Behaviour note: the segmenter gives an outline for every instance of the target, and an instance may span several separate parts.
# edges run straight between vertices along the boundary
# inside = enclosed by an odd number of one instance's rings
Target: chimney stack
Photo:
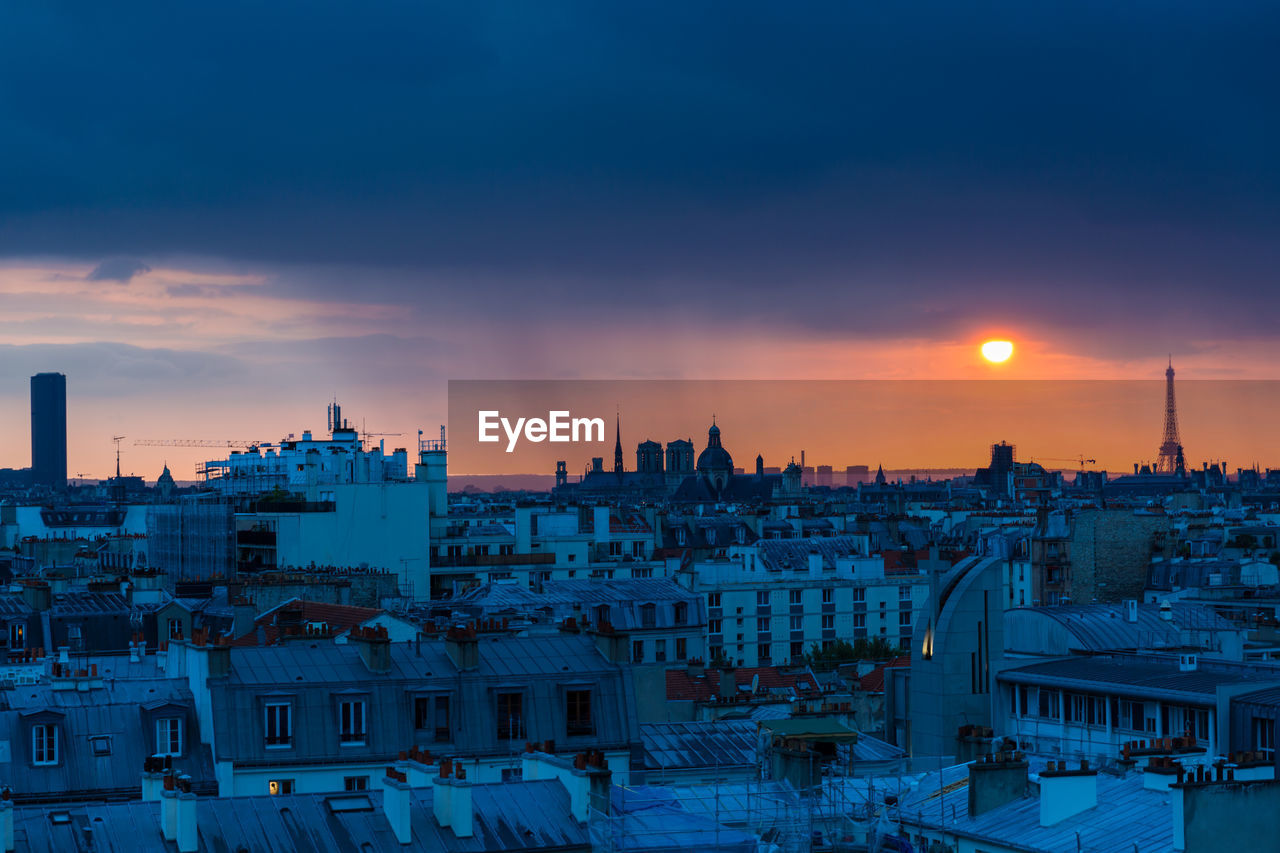
[[[0,849],[5,853],[11,853],[15,850],[14,833],[14,807],[11,790],[6,786],[0,793]]]
[[[461,671],[476,670],[479,665],[479,650],[474,625],[454,626],[448,629],[445,638],[445,651],[456,667]]]
[[[366,626],[359,626],[352,629],[349,635],[349,642],[356,646],[366,666],[371,673],[384,674],[391,671],[390,637],[385,626],[370,627]]]
[[[1040,826],[1045,827],[1052,826],[1068,818],[1097,806],[1097,771],[1089,769],[1087,761],[1082,761],[1079,769],[1066,769],[1066,762],[1049,761],[1049,768],[1040,773]]]
[[[175,837],[178,853],[199,853],[199,840],[197,818],[197,797],[191,790],[190,776],[183,775],[179,779],[175,812]]]
[[[412,842],[411,819],[411,788],[407,781],[407,777],[403,770],[388,766],[384,779],[383,806],[384,813],[400,845],[407,845]]]
[[[446,758],[440,761],[440,773],[433,787],[433,813],[438,824],[442,827],[449,827],[452,823],[452,796],[453,788],[450,784],[453,764],[451,760]]]
[[[969,764],[968,805],[969,817],[976,817],[1025,795],[1028,787],[1028,763],[1020,753],[1007,753],[1001,752],[994,755],[985,755],[980,759]]]
[[[176,776],[170,771],[163,776],[163,787],[161,793],[161,803],[160,816],[162,836],[166,842],[176,841],[177,795]]]
[[[462,766],[458,764],[456,777],[451,782],[452,790],[450,796],[451,828],[457,838],[470,838],[474,836],[473,821],[473,810],[471,782],[465,779],[465,772]]]
[[[736,668],[730,664],[721,669],[719,684],[719,696],[721,699],[728,700],[736,699],[738,695],[736,676]]]

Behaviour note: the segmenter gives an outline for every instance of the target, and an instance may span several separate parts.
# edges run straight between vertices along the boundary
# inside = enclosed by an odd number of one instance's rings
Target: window
[[[1020,717],[1028,717],[1028,700],[1029,688],[1025,685],[1019,685],[1015,687],[1016,693],[1017,712]]]
[[[677,602],[674,606],[673,612],[674,624],[679,625],[685,625],[688,621],[688,604],[684,602]]]
[[[770,644],[759,644],[757,650],[757,658],[762,665],[771,659],[770,654]]]
[[[770,631],[770,619],[767,617],[757,617],[757,633],[766,633]]]
[[[768,607],[770,602],[768,591],[758,591],[756,597],[758,607]]]
[[[568,736],[594,734],[594,728],[591,710],[591,691],[586,689],[568,690],[566,694],[567,712],[567,732]]]
[[[721,607],[721,593],[718,592],[708,593],[708,607],[715,608]]]
[[[641,625],[645,628],[654,628],[656,625],[656,605],[652,603],[647,603],[641,606]]]
[[[912,613],[909,609],[899,611],[899,625],[903,627],[910,626],[912,622]]]
[[[38,724],[32,727],[32,748],[33,764],[39,766],[57,765],[58,761],[58,729],[56,725],[50,724]]]
[[[798,631],[802,630],[802,622],[803,616],[790,616],[790,630],[794,631]]]
[[[829,588],[824,588],[822,591],[822,604],[829,604],[833,603],[833,598],[834,590]]]
[[[112,753],[110,736],[100,735],[88,737],[92,754],[96,757],[103,757],[108,756]]]
[[[363,791],[368,790],[369,776],[348,776],[343,778],[344,791],[350,792]]]
[[[415,731],[424,731],[430,728],[431,723],[430,716],[431,701],[430,697],[415,697],[413,704],[414,724]]]
[[[608,552],[610,556],[622,556],[622,551],[623,543],[619,541],[610,542]]]
[[[644,650],[645,645],[643,640],[633,640],[632,657],[632,663],[643,663],[645,651]]]
[[[364,743],[366,738],[366,704],[364,700],[342,700],[339,705],[339,740],[342,745],[359,745]]]
[[[283,702],[270,702],[265,705],[265,744],[267,748],[285,748],[292,746],[291,704]]]
[[[791,642],[789,647],[790,653],[790,657],[793,662],[799,661],[803,656],[803,642]]]
[[[1057,691],[1041,688],[1038,692],[1038,716],[1045,718],[1056,718],[1059,716],[1058,703],[1059,695]]]
[[[910,601],[912,596],[911,592],[913,588],[909,585],[899,585],[899,601]]]
[[[178,718],[160,718],[155,720],[156,740],[156,754],[162,755],[181,756],[183,752],[183,743],[182,720]]]
[[[687,659],[687,638],[676,638],[675,642],[676,656],[676,660],[683,661]]]
[[[718,634],[722,633],[722,619],[708,619],[708,632],[711,634]]]
[[[655,662],[666,662],[666,639],[659,639],[655,641]]]
[[[525,737],[525,731],[523,723],[523,693],[498,693],[497,698],[497,738],[505,740],[519,739]]]
[[[82,626],[79,624],[67,624],[67,633],[68,643],[72,650],[78,651],[83,650]]]
[[[823,630],[834,630],[834,615],[823,615],[821,625]]]
[[[789,600],[791,605],[798,605],[802,603],[802,590],[789,590]]]
[[[1275,743],[1275,720],[1270,718],[1252,717],[1252,749],[1264,752],[1269,759],[1274,755]]]
[[[866,598],[866,589],[863,587],[857,587],[852,590],[853,600],[856,603],[860,602],[865,604]]]
[[[292,794],[294,790],[294,779],[275,779],[268,782],[268,791],[271,796]]]
[[[435,700],[434,741],[449,741],[451,737],[450,706],[450,696],[436,696]]]
[[[15,650],[23,650],[25,647],[25,624],[16,622],[9,625],[9,644],[11,649]]]
[[[632,543],[632,555],[636,558],[643,558],[644,554],[644,542],[637,541]]]
[[[853,625],[855,629],[866,629],[866,613],[858,613],[853,615]]]

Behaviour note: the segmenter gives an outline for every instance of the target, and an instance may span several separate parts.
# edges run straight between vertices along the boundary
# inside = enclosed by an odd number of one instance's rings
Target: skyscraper
[[[66,427],[66,377],[60,373],[39,373],[31,378],[31,424],[32,470],[34,482],[60,489],[65,488],[67,476]]]

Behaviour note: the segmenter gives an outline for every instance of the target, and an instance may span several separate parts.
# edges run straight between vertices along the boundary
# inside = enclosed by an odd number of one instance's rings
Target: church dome
[[[716,472],[725,473],[731,473],[733,469],[733,461],[729,453],[722,447],[719,428],[713,423],[708,432],[708,441],[706,449],[699,455],[696,468],[699,472],[706,473]]]

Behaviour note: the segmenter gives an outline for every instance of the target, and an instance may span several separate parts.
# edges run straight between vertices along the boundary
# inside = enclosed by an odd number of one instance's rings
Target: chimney
[[[241,595],[232,600],[233,617],[232,636],[240,637],[253,631],[257,614],[256,609],[245,596]]]
[[[383,674],[390,672],[391,666],[390,640],[387,630],[384,626],[359,626],[352,629],[349,635],[349,642],[357,648],[366,666],[371,673]]]
[[[160,818],[162,835],[165,841],[176,841],[177,795],[176,778],[171,771],[164,775],[161,796]]]
[[[128,646],[129,652],[129,661],[132,663],[136,663],[140,662],[140,659],[137,642],[137,633],[131,639]]]
[[[1124,604],[1125,618],[1127,623],[1136,623],[1138,620],[1138,602],[1134,599],[1125,599]]]
[[[451,781],[452,790],[450,796],[451,826],[455,836],[459,838],[470,838],[474,836],[473,825],[473,810],[471,781],[466,780],[462,766],[458,764],[457,771],[457,777]]]
[[[722,699],[736,699],[738,695],[736,676],[736,668],[731,665],[724,667],[721,671],[719,683],[719,697]]]
[[[416,747],[409,750],[403,768],[406,775],[406,779],[412,788],[430,788],[433,784],[435,768],[434,766],[435,760],[427,750],[420,751]]]
[[[980,759],[969,764],[968,805],[969,816],[973,818],[1004,805],[1025,795],[1028,787],[1028,764],[1020,752],[1011,754],[1002,752],[994,755],[985,755]]]
[[[433,787],[433,814],[438,824],[442,827],[449,827],[452,822],[452,795],[453,789],[450,784],[453,764],[450,759],[445,758],[440,761],[440,774]]]
[[[630,651],[627,634],[617,632],[609,621],[602,619],[591,633],[598,651],[611,663],[620,664],[626,664],[630,662]]]
[[[158,756],[148,756],[144,761],[144,767],[141,776],[141,798],[143,802],[154,802],[161,800],[161,792],[163,788],[164,770],[163,766],[164,760]]]
[[[810,577],[821,577],[823,569],[823,558],[819,551],[815,548],[811,548],[808,554],[808,572]]]
[[[689,658],[687,667],[689,677],[694,678],[699,678],[705,676],[705,662],[699,657]]]
[[[1142,781],[1144,790],[1163,792],[1168,791],[1173,784],[1184,782],[1185,770],[1181,762],[1169,756],[1153,756],[1144,768]]]
[[[1159,614],[1161,619],[1165,621],[1172,621],[1173,617],[1173,613],[1172,604],[1167,600],[1160,603]]]
[[[1045,827],[1052,826],[1068,818],[1096,807],[1097,803],[1097,793],[1096,770],[1088,769],[1088,761],[1082,761],[1079,770],[1066,769],[1066,762],[1050,762],[1047,770],[1040,772],[1040,826]]]
[[[405,845],[412,843],[411,820],[411,788],[403,771],[394,767],[388,767],[384,778],[383,805],[384,814],[399,843]]]
[[[179,780],[179,789],[176,797],[175,820],[175,837],[178,853],[199,853],[199,840],[197,818],[197,797],[191,790],[190,776],[183,775]]]
[[[14,835],[14,809],[11,790],[6,786],[0,793],[0,849],[5,853],[11,853],[15,850]]]
[[[25,580],[22,585],[21,594],[25,602],[33,611],[40,612],[47,611],[52,605],[52,591],[48,582],[40,580]]]
[[[461,671],[476,670],[479,664],[479,651],[475,628],[471,626],[453,626],[446,631],[445,642],[445,651],[457,669]]]

